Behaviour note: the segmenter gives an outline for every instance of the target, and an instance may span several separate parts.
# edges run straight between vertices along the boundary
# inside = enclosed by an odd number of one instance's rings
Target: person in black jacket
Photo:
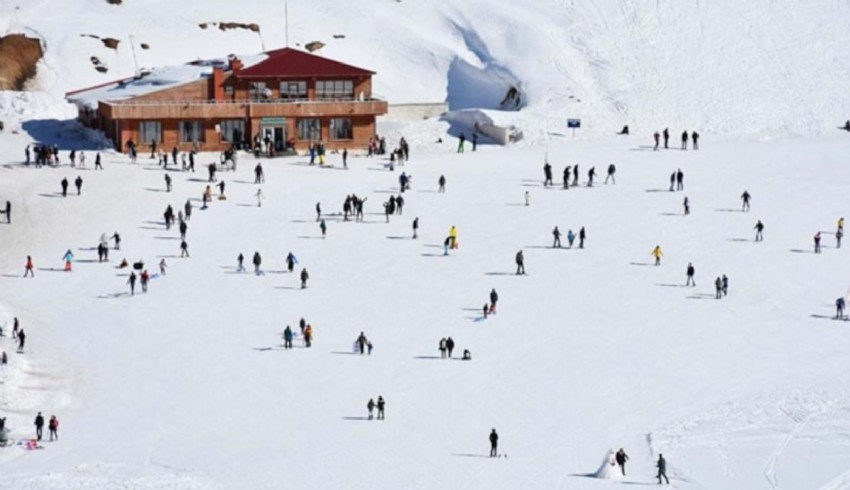
[[[496,313],[496,306],[498,299],[498,295],[495,289],[496,288],[492,288],[490,294],[490,309],[489,314],[492,314],[491,315]]]
[[[260,268],[262,260],[260,255],[258,251],[255,251],[252,262],[254,266],[255,274],[257,275],[261,275],[261,270]]]
[[[377,410],[378,408],[377,419],[380,420],[384,420],[385,414],[384,415],[385,404],[385,400],[381,397],[383,396],[379,396],[377,402]]]
[[[517,252],[515,259],[517,267],[516,275],[525,275],[524,258],[522,250]]]
[[[660,486],[662,477],[665,479],[667,484],[669,484],[669,480],[666,474],[666,460],[664,459],[662,454],[659,454],[659,458],[656,466],[658,469],[657,475],[658,483]]]
[[[77,192],[77,196],[81,194],[81,188],[83,183],[83,179],[79,175],[75,180],[75,184]]]
[[[621,447],[617,453],[616,453],[615,457],[616,463],[620,466],[623,476],[627,475],[625,469],[625,464],[629,459],[628,455],[624,451]]]
[[[497,452],[498,441],[499,437],[494,427],[489,436],[490,445],[491,445],[490,453],[490,457],[496,457],[498,453]]]
[[[42,437],[42,432],[44,424],[44,418],[41,412],[39,412],[35,418],[34,424],[36,428],[36,436],[38,441],[41,441]]]
[[[300,275],[301,283],[301,289],[305,289],[307,286],[307,280],[309,279],[309,275],[306,268],[303,268]]]
[[[69,184],[67,178],[63,178],[61,181],[62,195],[63,197],[67,197],[67,192]]]
[[[448,357],[450,358],[452,357],[452,353],[455,346],[455,343],[451,337],[446,338],[446,346]]]

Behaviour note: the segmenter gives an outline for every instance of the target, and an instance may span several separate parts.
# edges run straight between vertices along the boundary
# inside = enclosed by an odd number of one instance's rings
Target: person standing
[[[172,179],[171,177],[167,172],[164,177],[164,178],[166,185],[166,192],[171,192],[172,190]]]
[[[73,258],[74,258],[72,253],[71,250],[67,250],[65,256],[64,254],[63,259],[65,262],[64,270],[67,272],[71,272],[72,270],[72,264]]]
[[[592,187],[593,183],[593,179],[595,178],[595,167],[591,167],[591,168],[588,172],[588,178],[587,187]]]
[[[367,404],[368,416],[368,420],[372,420],[373,418],[373,412],[375,407],[375,403],[373,399],[370,398],[370,399]]]
[[[327,228],[326,223],[324,219],[322,219],[319,226],[321,231],[322,237],[323,239],[326,238],[326,234]]]
[[[306,289],[307,285],[307,280],[309,279],[309,275],[306,268],[303,268],[300,275],[301,283],[301,289]]]
[[[721,279],[722,285],[722,292],[723,296],[726,296],[728,292],[728,283],[729,285],[728,277],[724,274]]]
[[[764,226],[763,224],[759,219],[754,227],[756,231],[755,240],[756,242],[763,241],[763,234]]]
[[[585,227],[582,226],[579,232],[579,248],[582,249],[584,248],[584,243],[586,236]]]
[[[417,216],[413,221],[412,227],[413,229],[413,234],[412,238],[417,240],[418,236],[419,223],[419,219]]]
[[[684,211],[684,215],[689,215],[690,213],[690,205],[689,198],[685,195],[683,202]]]
[[[262,192],[262,189],[258,189],[256,195],[258,208],[262,206],[262,201],[264,200],[264,196]]]
[[[490,294],[490,310],[489,312],[491,315],[496,313],[496,307],[498,300],[498,294],[495,289],[496,288],[492,288]]]
[[[69,184],[67,178],[63,178],[60,183],[61,184],[62,194],[63,197],[67,197],[67,192]]]
[[[451,239],[451,249],[457,249],[459,246],[458,239],[457,241],[458,236],[458,232],[456,226],[453,225],[450,229],[449,236]]]
[[[7,224],[11,224],[11,207],[12,209],[11,202],[7,199],[5,206],[5,212]]]
[[[611,179],[612,183],[612,184],[616,184],[615,177],[616,170],[616,166],[613,163],[608,166],[607,175],[605,180],[604,183],[607,184],[609,179]]]
[[[452,358],[453,348],[454,350],[455,344],[455,343],[451,337],[446,338],[446,348],[448,356],[448,358]]]
[[[444,193],[445,191],[446,179],[444,175],[443,176],[442,174],[438,180],[438,192],[440,193]]]
[[[557,225],[552,232],[554,238],[553,247],[554,248],[561,248],[561,233],[558,228]]]
[[[134,296],[134,293],[136,281],[137,277],[136,278],[135,272],[131,271],[130,275],[128,279],[128,283],[130,286],[131,292],[131,296]]]
[[[572,248],[574,241],[576,237],[575,233],[570,229],[569,228],[567,235],[568,244],[568,248]]]
[[[165,258],[162,258],[159,264],[160,275],[165,276],[166,274],[167,264]]]
[[[687,274],[686,287],[689,286],[695,287],[695,281],[694,277],[695,273],[695,269],[693,265],[689,261],[686,272]]]
[[[284,329],[283,337],[285,342],[284,344],[284,348],[287,349],[292,349],[293,332],[292,332],[291,328],[288,324],[285,330]]]
[[[348,169],[347,163],[348,153],[347,148],[344,148],[343,152],[342,153],[343,168],[346,169]]]
[[[23,328],[21,328],[18,333],[18,347],[17,351],[19,352],[23,352],[24,350],[25,345],[26,335]]]
[[[669,130],[670,129],[666,128],[663,130],[664,148],[667,149],[668,149],[669,137]]]
[[[38,441],[42,441],[42,434],[44,423],[44,418],[41,412],[38,412],[37,416],[35,417],[34,424],[36,428],[36,436]]]
[[[32,257],[28,255],[25,267],[25,273],[23,277],[26,278],[28,273],[32,279],[33,277],[34,279],[34,267],[33,262],[31,258]]]
[[[81,195],[81,190],[83,183],[83,179],[79,175],[75,180],[75,185],[77,192],[77,196]]]
[[[515,261],[517,266],[516,275],[526,275],[524,264],[524,258],[522,249],[516,253]]]
[[[616,454],[615,459],[617,463],[620,467],[623,476],[626,476],[625,465],[629,458],[628,456],[621,447]]]
[[[658,152],[660,141],[660,135],[661,134],[656,131],[653,136],[654,140],[654,146],[653,150]]]
[[[364,332],[361,331],[356,341],[358,349],[361,355],[365,354],[365,350],[367,342],[367,339],[364,333]]]
[[[741,196],[742,202],[742,211],[749,211],[750,209],[750,202],[751,196],[746,189]]]
[[[464,146],[466,138],[464,133],[460,133],[459,140],[457,149],[457,153],[464,153]]]
[[[97,169],[103,170],[103,168],[101,162],[101,156],[100,152],[97,152],[96,155],[95,159],[95,163],[94,170],[99,170]],[[85,164],[84,163],[84,159],[81,155],[81,165]]]
[[[254,266],[255,275],[259,276],[260,275],[262,274],[260,267],[261,267],[261,263],[262,261],[261,256],[258,251],[255,251],[254,256],[253,254],[252,262]],[[240,257],[242,256],[240,252]],[[241,265],[241,260],[240,262],[240,267]]]
[[[51,441],[58,440],[58,429],[59,423],[58,418],[54,415],[52,415],[48,423],[49,433],[49,440]]]
[[[317,222],[319,222],[321,219],[321,203],[319,202],[317,202],[315,208],[317,214],[316,221]]]
[[[687,149],[687,145],[688,139],[689,136],[687,131],[683,131],[681,138],[682,144],[682,150],[686,150]]]
[[[490,457],[497,457],[498,453],[497,450],[499,437],[497,433],[495,428],[493,428],[489,436],[490,446],[491,446],[490,451]]]
[[[840,229],[838,229],[835,234],[836,240],[836,248],[840,248],[841,246],[841,240],[843,237],[843,231]]]
[[[676,174],[677,190],[681,192],[684,188],[683,183],[684,175],[682,170],[678,169]]]
[[[573,166],[573,186],[575,187],[579,185],[579,165],[577,164]]]
[[[716,299],[721,299],[722,297],[723,287],[723,283],[721,277],[718,276],[715,281],[716,296]]]
[[[666,460],[664,459],[662,454],[659,454],[659,458],[656,465],[658,472],[657,474],[658,484],[661,484],[662,476],[668,485],[669,484],[669,480],[666,474]]]
[[[180,257],[182,258],[186,258],[190,257],[188,250],[188,245],[186,241],[185,240],[181,240],[180,249],[181,249],[181,253]]]
[[[661,245],[656,245],[656,246],[651,253],[651,254],[655,259],[655,266],[659,266],[661,262],[661,257],[663,256],[663,252],[660,246]]]
[[[303,336],[306,348],[310,348],[312,346],[313,328],[311,324],[307,324],[303,331]]]
[[[438,346],[441,356],[442,360],[443,359],[447,358],[447,340],[445,337],[440,340]]]
[[[140,277],[140,283],[143,294],[147,292],[147,288],[150,277],[150,276],[147,270],[146,269],[141,272]]]
[[[814,237],[814,252],[817,253],[821,253],[821,244],[820,246],[821,238],[821,234],[819,230]]]
[[[475,152],[477,148],[478,140],[478,133],[476,132],[474,132],[472,136],[472,151]]]
[[[552,175],[552,170],[551,165],[547,162],[546,162],[543,167],[544,173],[544,187],[551,185],[553,185]]]
[[[385,416],[385,401],[382,396],[379,396],[376,405],[378,410],[377,415],[377,419],[380,420],[384,420]]]
[[[698,150],[698,143],[699,135],[696,131],[692,131],[691,135],[692,143],[693,150]]]
[[[844,297],[840,297],[835,301],[836,309],[836,319],[844,320],[844,312],[846,304]]]
[[[567,165],[564,170],[563,173],[562,177],[563,183],[563,188],[568,191],[570,184],[571,166]]]
[[[530,195],[529,191],[526,190],[524,194],[525,207],[530,205]]]

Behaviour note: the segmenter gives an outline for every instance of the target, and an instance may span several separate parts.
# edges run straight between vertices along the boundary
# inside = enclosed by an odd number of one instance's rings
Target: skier
[[[461,133],[460,137],[459,135],[459,140],[457,149],[457,153],[464,153],[464,146],[466,138],[464,133]]]
[[[682,150],[686,150],[687,148],[688,137],[688,133],[689,132],[685,131],[682,134],[681,138],[682,144]]]
[[[490,445],[491,445],[490,453],[490,457],[497,457],[497,451],[498,441],[499,437],[494,427],[489,436]]]
[[[27,277],[27,274],[30,274],[31,277],[34,278],[34,267],[33,262],[31,258],[31,256],[27,256],[27,261],[26,261],[24,278]]]
[[[552,233],[554,237],[553,248],[561,248],[561,239],[560,241],[561,233],[556,225]]]
[[[616,185],[615,176],[616,168],[614,164],[613,163],[608,166],[607,175],[604,183],[607,184],[609,179],[611,179],[612,183]]]
[[[446,179],[444,175],[443,176],[442,174],[438,180],[438,192],[440,193],[444,193],[445,189]]]
[[[693,263],[688,263],[686,274],[687,273],[686,287],[691,286],[695,287],[695,278],[694,280],[695,269],[692,264]]]
[[[439,342],[438,346],[441,356],[444,360],[447,356],[447,340],[444,336]]]
[[[20,326],[19,321],[17,317],[14,317],[13,322],[13,324],[12,339],[16,339]]]
[[[593,183],[593,180],[595,176],[595,167],[591,167],[591,168],[588,172],[588,180],[587,187],[592,187]]]
[[[835,301],[836,309],[836,319],[844,319],[844,311],[846,304],[844,297],[840,297]]]
[[[42,441],[42,434],[44,423],[44,418],[41,412],[38,412],[37,416],[35,417],[34,424],[36,428],[36,436],[38,441]]]
[[[166,185],[166,192],[171,192],[172,190],[172,179],[170,175],[166,173],[164,176],[164,178]]]
[[[669,132],[668,128],[665,128],[663,131],[664,147],[666,149],[668,149],[669,136]]]
[[[570,248],[572,248],[574,241],[576,237],[575,233],[570,229],[569,229],[567,234],[568,246]]]
[[[723,287],[723,283],[722,278],[718,276],[715,281],[716,297],[716,299],[721,299],[722,297]]]
[[[689,200],[687,196],[685,196],[684,199],[683,203],[684,211],[684,215],[689,215],[690,213],[690,204]]]
[[[516,275],[525,275],[524,260],[523,251],[521,250],[517,252],[515,259],[517,267]]]
[[[260,267],[262,262],[261,255],[256,250],[253,256],[252,262],[254,266],[255,274],[258,276],[262,274]],[[239,258],[243,258],[241,252]],[[240,268],[242,264],[240,259]]]
[[[63,197],[67,197],[67,191],[69,183],[66,177],[61,180],[62,195]]]
[[[140,283],[143,294],[147,292],[147,288],[150,277],[150,276],[147,270],[146,269],[141,272],[140,277]]]
[[[821,248],[820,244],[821,238],[821,233],[818,231],[814,237],[814,252],[817,253],[821,253]]]
[[[327,228],[326,223],[324,219],[323,218],[320,222],[320,228],[322,235],[323,240],[326,236],[326,232]]]
[[[655,257],[655,266],[659,266],[661,262],[661,258],[663,255],[662,249],[661,249],[660,245],[657,245],[650,254],[654,257]]]
[[[742,211],[749,211],[750,207],[750,203],[751,195],[749,194],[747,190],[746,189],[742,195],[741,194],[742,204]]]
[[[372,420],[373,418],[373,411],[375,407],[375,403],[373,399],[370,398],[370,399],[367,404],[368,416],[368,420]]]
[[[579,232],[579,248],[582,249],[584,248],[584,243],[586,236],[585,228],[583,227],[582,226]]]
[[[136,281],[136,277],[135,272],[131,271],[128,281],[128,283],[130,286],[131,292],[131,296],[134,296],[134,293]]]
[[[455,343],[451,337],[446,338],[446,346],[448,357],[449,358],[453,357],[452,356],[453,350],[455,346]]]
[[[492,288],[490,294],[490,310],[489,312],[491,315],[496,313],[496,305],[498,301],[498,295],[495,289],[496,288]]]
[[[184,238],[181,242],[180,246],[181,252],[181,258],[186,257],[190,257],[188,250],[188,245]]]
[[[63,257],[64,262],[65,260],[65,265],[64,269],[67,273],[72,271],[72,267],[73,255],[70,249],[69,249]]]
[[[418,237],[419,219],[420,218],[416,217],[413,222],[412,226],[413,230],[413,234],[412,239],[417,239]]]
[[[622,472],[623,476],[626,476],[625,464],[629,459],[628,455],[624,451],[621,447],[617,453],[616,452],[615,458],[618,465],[619,465]]]
[[[678,168],[676,175],[677,189],[678,191],[682,191],[684,189],[683,182],[684,175],[682,170]]]
[[[293,333],[289,325],[287,325],[285,331],[284,329],[283,337],[285,342],[284,344],[284,348],[287,349],[291,349],[292,347]]]
[[[551,166],[547,161],[544,165],[543,169],[544,171],[544,187],[549,186],[547,185],[552,185],[552,170]]]
[[[81,195],[81,190],[83,183],[83,179],[79,175],[75,180],[75,185],[77,192],[77,196]]]
[[[754,227],[755,231],[756,229],[755,241],[757,242],[759,241],[763,241],[763,234],[764,226],[763,224],[759,219]]]
[[[384,420],[385,416],[385,401],[382,396],[379,396],[376,405],[378,410],[377,417],[378,420]]]
[[[305,289],[307,286],[307,280],[309,279],[309,275],[306,268],[303,268],[300,275],[301,283],[301,289]]]
[[[842,217],[838,220],[837,225],[837,227],[838,231],[842,231],[843,233],[844,225],[844,218]]]
[[[659,456],[656,466],[658,470],[657,476],[658,484],[662,484],[661,483],[662,476],[665,479],[667,484],[669,484],[669,480],[666,474],[666,461],[661,453]]]

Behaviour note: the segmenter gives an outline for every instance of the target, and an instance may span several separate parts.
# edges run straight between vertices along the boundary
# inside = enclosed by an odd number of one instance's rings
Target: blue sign
[[[579,119],[567,119],[567,127],[573,129],[580,128],[581,126],[581,120]]]

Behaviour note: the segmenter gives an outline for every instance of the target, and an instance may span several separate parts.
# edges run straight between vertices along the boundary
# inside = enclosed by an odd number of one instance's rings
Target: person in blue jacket
[[[293,333],[289,325],[288,324],[283,334],[284,340],[285,341],[284,348],[287,349],[291,349],[292,347]]]
[[[835,301],[836,307],[836,318],[839,319],[844,319],[844,310],[846,305],[844,297],[840,297]]]

